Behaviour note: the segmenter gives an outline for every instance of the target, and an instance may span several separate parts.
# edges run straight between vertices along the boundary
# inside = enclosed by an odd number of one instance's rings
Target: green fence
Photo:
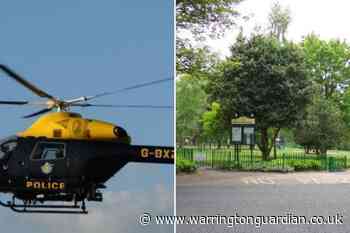
[[[239,156],[235,156],[234,149],[208,149],[178,148],[176,154],[179,159],[194,161],[199,167],[207,167],[223,169],[259,170],[317,170],[340,171],[347,168],[347,157],[320,156],[301,153],[278,153],[276,158],[267,161],[263,160],[260,152],[256,150],[252,152],[248,150],[240,150]]]

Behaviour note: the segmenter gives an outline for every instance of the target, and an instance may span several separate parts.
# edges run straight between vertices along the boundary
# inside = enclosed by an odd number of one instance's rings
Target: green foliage
[[[205,75],[210,72],[212,67],[219,61],[216,55],[210,52],[208,48],[204,47],[205,48],[192,48],[189,43],[184,43],[183,45],[179,45],[176,52],[177,53],[176,60],[176,69],[178,74],[189,74],[195,77],[199,77]],[[178,44],[182,42],[177,41]]]
[[[350,128],[350,89],[346,89],[348,90],[344,93],[342,100],[341,109],[343,113],[344,119],[345,125],[346,123],[347,128]]]
[[[216,141],[219,146],[219,148],[221,144],[224,139],[227,139],[227,129],[223,123],[219,104],[215,102],[213,102],[211,106],[211,110],[203,113],[202,117],[203,137],[209,141]]]
[[[179,32],[184,30],[190,33],[196,40],[200,39],[203,40],[206,35],[218,38],[228,29],[234,24],[235,17],[239,13],[235,10],[235,6],[243,0],[176,0],[176,28],[177,32],[176,45],[176,68],[178,73],[186,73],[195,76],[196,73],[201,72],[207,68],[205,67],[210,67],[212,57],[208,52],[206,48],[201,48],[199,49],[193,48],[189,39],[185,39],[184,33]]]
[[[197,168],[196,164],[192,161],[180,159],[176,159],[176,172],[178,173],[182,172],[187,173],[191,173],[195,172]]]
[[[282,43],[273,37],[269,37],[260,35],[256,35],[247,40],[241,36],[231,49],[233,55],[219,67],[217,72],[211,77],[208,90],[211,96],[211,99],[219,103],[225,116],[225,120],[228,128],[234,113],[238,112],[243,115],[255,114],[257,128],[260,133],[259,142],[259,147],[262,151],[265,159],[267,159],[271,150],[274,139],[277,135],[280,128],[287,127],[291,127],[302,116],[310,97],[310,83],[307,78],[304,63],[304,57],[302,52],[297,45],[288,42]],[[269,135],[269,129],[274,129],[271,137]]]
[[[317,171],[322,170],[322,165],[320,160],[291,160],[293,161],[288,161],[288,165],[295,168],[293,169],[296,171],[316,170]]]
[[[348,158],[345,156],[349,156],[348,152],[334,151],[331,152],[332,156],[325,157],[313,155],[304,154],[301,150],[289,148],[279,153],[276,159],[262,160],[262,153],[255,149],[252,156],[249,151],[241,150],[238,160],[233,153],[233,148],[229,149],[210,149],[186,148],[186,149],[177,149],[177,159],[189,160],[196,159],[187,155],[200,152],[200,154],[204,155],[203,159],[195,162],[198,167],[210,167],[218,169],[235,170],[273,172],[284,172],[308,170],[325,170],[330,169],[337,170],[341,170],[349,167],[349,163],[347,163]]]
[[[309,79],[313,81],[314,85],[314,100],[308,111],[308,117],[302,120],[295,132],[296,142],[304,146],[306,150],[315,149],[320,153],[325,154],[327,150],[334,147],[345,148],[350,148],[348,141],[350,137],[349,129],[350,125],[350,97],[348,89],[350,82],[350,68],[349,64],[350,56],[350,49],[349,45],[342,41],[338,40],[328,40],[330,41],[321,40],[318,36],[311,34],[304,39],[302,45],[306,58],[306,62]]]
[[[177,142],[181,145],[185,144],[186,139],[193,142],[199,137],[200,131],[200,120],[202,115],[206,108],[207,102],[207,97],[203,87],[205,85],[205,81],[201,79],[195,78],[189,75],[184,75],[176,81],[176,132]]]
[[[294,147],[296,146],[294,138],[294,133],[292,129],[286,128],[282,128],[284,129],[281,129],[279,136],[284,139],[283,140],[284,146],[290,146]]]
[[[350,150],[350,106],[350,89],[348,88],[345,93],[344,93],[340,102],[340,109],[342,113],[344,125],[345,125],[344,131],[345,129],[344,136],[344,137],[341,143],[337,146],[339,149]]]
[[[318,37],[312,34],[305,38],[302,44],[306,57],[306,61],[308,74],[313,81],[320,85],[321,92],[324,97],[328,99],[331,98],[335,98],[343,93],[350,83],[349,84],[350,68],[349,64],[350,56],[350,48],[348,44],[339,40],[332,40],[328,41],[322,40]]]
[[[295,141],[299,144],[303,146],[307,152],[311,149],[316,149],[318,153],[325,154],[329,148],[330,149],[340,143],[343,137],[346,130],[344,123],[343,124],[342,114],[337,105],[332,101],[321,97],[319,98],[315,98],[312,104],[308,108],[307,115],[304,119],[299,122],[295,130]]]
[[[244,168],[242,169],[246,171],[265,172],[290,172],[294,171],[294,167],[293,167],[286,165],[283,167],[279,167],[275,165],[279,163],[274,163],[276,161],[271,160],[270,161],[266,161],[254,164],[253,166]],[[278,162],[280,163],[282,162]]]
[[[176,0],[176,25],[177,29],[184,29],[191,30],[192,33],[196,35],[205,33],[209,32],[213,36],[218,36],[222,32],[226,30],[234,24],[234,17],[238,15],[238,13],[235,9],[236,5],[243,0]]]

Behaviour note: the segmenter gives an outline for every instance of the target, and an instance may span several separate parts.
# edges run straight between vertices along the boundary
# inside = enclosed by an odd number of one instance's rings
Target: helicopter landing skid
[[[53,214],[88,214],[85,203],[85,200],[82,200],[80,205],[76,202],[72,205],[44,205],[42,204],[38,205],[34,203],[26,201],[23,201],[23,204],[16,204],[15,199],[13,196],[12,201],[8,201],[5,203],[2,201],[0,201],[0,206],[6,207],[9,208],[15,212],[20,213],[32,213]]]

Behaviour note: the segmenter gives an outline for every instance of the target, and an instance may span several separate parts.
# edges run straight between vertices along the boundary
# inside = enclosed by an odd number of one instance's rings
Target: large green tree
[[[184,145],[186,140],[195,143],[199,137],[201,128],[200,126],[200,122],[202,114],[206,111],[207,102],[207,96],[203,88],[205,84],[203,79],[194,78],[189,75],[182,75],[176,82],[176,134],[177,142],[180,146]]]
[[[281,43],[274,37],[259,35],[254,35],[249,39],[240,36],[235,44],[231,47],[232,56],[222,64],[218,71],[210,80],[208,87],[212,100],[218,101],[224,113],[227,127],[230,127],[230,122],[236,112],[245,115],[255,113],[258,135],[258,146],[262,152],[264,159],[268,159],[275,140],[281,128],[292,126],[303,114],[310,97],[310,84],[306,76],[304,61],[304,57],[302,51],[297,45],[287,42]]]
[[[307,70],[311,79],[322,87],[322,94],[326,99],[333,98],[338,98],[346,90],[350,83],[350,48],[347,43],[339,40],[328,40],[330,41],[321,40],[318,36],[311,34],[305,38],[302,44],[306,57]]]

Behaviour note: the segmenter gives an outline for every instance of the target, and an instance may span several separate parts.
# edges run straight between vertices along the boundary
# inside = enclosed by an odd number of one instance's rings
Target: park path
[[[199,169],[195,174],[178,174],[176,177],[177,186],[231,186],[236,184],[245,185],[270,185],[293,184],[350,184],[350,171],[338,172],[304,172],[282,173],[256,172],[246,172],[226,171],[206,169]]]

